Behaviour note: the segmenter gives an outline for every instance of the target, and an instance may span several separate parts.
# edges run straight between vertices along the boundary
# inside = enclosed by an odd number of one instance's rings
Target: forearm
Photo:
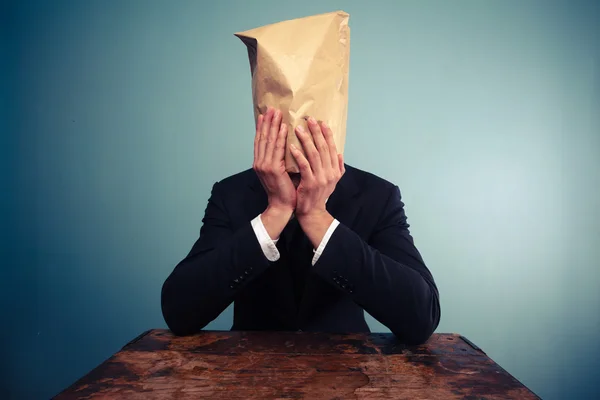
[[[161,301],[164,318],[171,330],[178,335],[192,334],[200,330],[217,317],[234,299],[237,293],[256,277],[260,275],[270,264],[263,254],[262,250],[249,224],[210,250],[190,255],[179,264],[165,282],[162,289]]]
[[[302,229],[312,244],[314,249],[317,249],[334,220],[334,218],[327,211],[323,211],[302,215],[298,215],[298,221]]]
[[[425,278],[417,269],[426,267],[414,259],[415,266],[401,263],[383,254],[366,243],[355,233],[341,224],[335,231],[331,242],[324,251],[314,269],[317,274],[349,295],[370,314],[386,326],[405,343],[422,343],[428,339],[438,325],[440,316],[438,293],[434,283]]]
[[[291,218],[293,213],[293,209],[291,208],[273,207],[269,206],[260,216],[261,221],[267,232],[272,240],[276,240],[280,237],[281,233]]]

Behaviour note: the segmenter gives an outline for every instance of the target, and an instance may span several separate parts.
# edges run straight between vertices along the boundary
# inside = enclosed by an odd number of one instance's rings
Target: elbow
[[[419,345],[427,342],[439,325],[440,317],[441,313],[437,290],[432,290],[426,301],[423,301],[421,306],[417,307],[417,311],[411,320],[408,324],[404,324],[391,332],[404,343],[408,345]]]
[[[170,331],[176,336],[187,336],[192,334],[195,332],[190,331],[188,327],[187,327],[183,324],[179,323],[177,320],[170,318],[165,315],[164,314],[164,318],[167,325]]]
[[[163,318],[169,329],[174,335],[179,336],[186,336],[191,335],[195,333],[201,329],[196,330],[191,327],[189,323],[185,318],[185,316],[173,309],[163,302],[162,307]]]
[[[412,325],[409,329],[405,329],[400,331],[392,331],[393,334],[406,345],[420,345],[425,343],[431,336],[435,330],[436,326],[433,322],[425,322],[424,323]]]
[[[179,324],[175,322],[167,322],[167,326],[168,326],[170,331],[176,336],[187,336],[192,335],[198,332],[199,330],[190,329],[190,327],[182,324]]]
[[[169,288],[169,280],[167,279],[163,285],[161,293],[161,309],[163,318],[169,329],[172,333],[178,336],[185,335],[186,331],[184,326],[181,322],[181,318],[177,310],[177,303],[174,292]]]
[[[190,316],[190,314],[181,299],[176,290],[171,290],[171,286],[169,283],[169,279],[167,279],[162,287],[161,296],[161,308],[163,317],[170,331],[177,336],[185,336],[194,334],[201,330],[203,326],[198,326]]]

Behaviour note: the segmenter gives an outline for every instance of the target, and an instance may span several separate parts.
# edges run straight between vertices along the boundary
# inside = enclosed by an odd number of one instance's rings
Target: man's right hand
[[[254,157],[253,168],[257,174],[261,183],[267,194],[268,200],[268,207],[261,215],[261,220],[271,239],[278,239],[282,231],[289,221],[296,206],[296,190],[289,175],[286,171],[284,157],[288,129],[287,124],[281,122],[282,116],[280,111],[269,107],[266,113],[258,116],[254,146]]]

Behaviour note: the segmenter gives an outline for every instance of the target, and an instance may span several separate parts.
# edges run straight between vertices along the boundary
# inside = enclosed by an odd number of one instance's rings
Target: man
[[[307,122],[309,132],[298,126],[295,131],[306,155],[291,145],[291,151],[299,166],[300,174],[287,174],[284,163],[287,129],[280,111],[270,108],[257,119],[253,168],[214,184],[205,214],[199,238],[186,258],[179,263],[162,287],[162,311],[167,324],[176,335],[197,333],[234,301],[234,322],[231,330],[293,330],[339,332],[368,332],[369,328],[364,318],[364,310],[390,329],[401,341],[410,344],[424,343],[438,326],[440,315],[439,296],[434,280],[413,243],[398,187],[382,179],[344,164],[342,155],[337,152],[330,127],[311,118]]]

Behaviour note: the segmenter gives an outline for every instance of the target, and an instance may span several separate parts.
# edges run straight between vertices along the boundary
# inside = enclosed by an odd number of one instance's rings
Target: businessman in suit
[[[342,155],[337,152],[330,127],[311,118],[307,122],[308,131],[298,126],[295,131],[306,155],[291,145],[291,151],[299,166],[300,174],[287,174],[284,163],[287,129],[280,111],[270,108],[257,119],[253,168],[227,178],[214,185],[205,213],[199,238],[187,256],[175,268],[162,287],[162,311],[169,328],[177,335],[193,334],[201,330],[233,302],[234,306],[233,330],[258,330],[315,331],[344,333],[370,331],[363,314],[365,310],[387,327],[404,343],[413,344],[424,343],[437,327],[440,317],[439,295],[435,282],[413,242],[398,187],[376,176],[344,164]]]

